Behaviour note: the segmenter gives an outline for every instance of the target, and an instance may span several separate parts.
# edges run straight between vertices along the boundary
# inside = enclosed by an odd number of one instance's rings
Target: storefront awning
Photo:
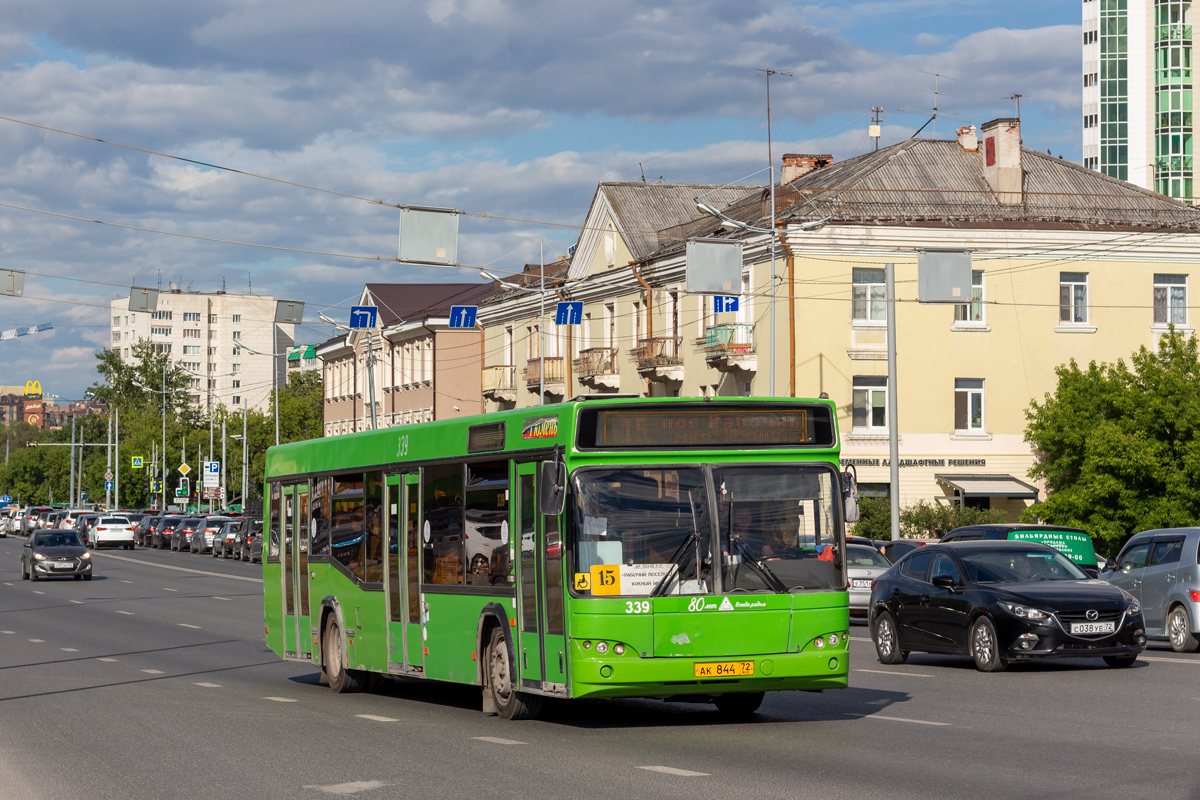
[[[964,498],[977,497],[1002,497],[1018,499],[1037,499],[1038,493],[1036,487],[1008,475],[951,474],[937,474],[934,479],[940,484],[953,490]]]

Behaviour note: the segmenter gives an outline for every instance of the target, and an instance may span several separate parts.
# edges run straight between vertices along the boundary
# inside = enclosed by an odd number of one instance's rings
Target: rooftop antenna
[[[225,276],[222,276],[222,283],[221,292],[223,295],[226,291],[226,280]]]
[[[641,179],[643,183],[647,183],[646,178],[644,171],[644,168],[642,162],[638,162],[639,168],[641,172]]]
[[[869,127],[868,136],[875,140],[875,151],[879,150],[879,140],[881,136],[881,117],[884,109],[877,107],[873,107],[871,111],[873,115],[872,123]]]
[[[956,96],[940,91],[940,81],[944,79],[957,82],[957,79],[943,74],[918,70],[923,74],[934,76],[934,90],[921,89],[920,91],[933,94],[933,107],[914,106],[913,109],[929,112],[932,112],[929,120],[916,131],[911,138],[915,138],[924,128],[932,123],[931,137],[937,139],[936,126],[936,120],[940,116],[960,121],[964,121],[956,115],[960,112],[949,109],[940,108],[940,100],[942,96],[958,99]],[[909,109],[902,109],[902,111],[909,111]]]
[[[1014,100],[1016,104],[1016,117],[1019,124],[1021,120],[1020,100],[1023,95],[1015,92],[1013,94],[1004,98],[1006,100]],[[1019,144],[1023,144],[1023,136],[1019,143]]]
[[[157,271],[158,278],[157,281],[157,287],[161,292],[162,284],[162,271],[160,267]]]
[[[252,294],[252,279],[251,272],[248,270],[247,274],[248,278],[248,294]]]

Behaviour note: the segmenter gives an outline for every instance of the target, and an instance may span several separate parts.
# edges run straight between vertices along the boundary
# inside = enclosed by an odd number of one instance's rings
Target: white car
[[[96,521],[94,525],[89,528],[87,535],[87,546],[93,549],[97,549],[103,546],[117,546],[126,549],[133,549],[135,526],[128,518],[121,516],[101,516]]]

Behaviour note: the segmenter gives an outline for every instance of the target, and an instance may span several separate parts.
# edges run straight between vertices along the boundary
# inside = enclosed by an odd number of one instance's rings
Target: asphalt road
[[[314,668],[279,661],[265,646],[257,566],[162,551],[107,551],[97,554],[95,581],[20,581],[20,538],[0,539],[0,798],[79,800],[83,798],[318,798],[338,795],[371,798],[723,798],[848,798],[1200,798],[1200,762],[1195,732],[1200,714],[1200,656],[1179,656],[1156,645],[1132,669],[1116,670],[1086,659],[1018,666],[996,676],[977,673],[967,659],[915,656],[898,668],[878,664],[864,626],[852,627],[850,690],[769,695],[756,719],[725,723],[709,707],[647,701],[555,703],[542,720],[515,723],[481,715],[478,689],[412,682],[390,682],[370,693],[338,696],[318,684]]]

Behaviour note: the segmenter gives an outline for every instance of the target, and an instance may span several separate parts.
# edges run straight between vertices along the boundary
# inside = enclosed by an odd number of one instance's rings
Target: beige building
[[[571,298],[585,301],[584,326],[555,335],[572,354],[571,369],[547,400],[582,393],[701,396],[766,395],[773,361],[777,396],[828,396],[838,403],[844,463],[854,463],[867,494],[887,494],[888,462],[885,264],[895,263],[901,503],[930,500],[1003,508],[1013,517],[1039,494],[1026,475],[1035,458],[1024,438],[1026,408],[1056,386],[1055,368],[1067,361],[1113,361],[1154,343],[1169,324],[1192,331],[1189,294],[1200,238],[1200,217],[1186,205],[1020,145],[1019,122],[1001,119],[947,141],[915,139],[837,164],[823,156],[786,156],[776,203],[779,228],[775,294],[776,346],[770,349],[771,292],[769,238],[764,234],[730,232],[711,217],[666,223],[657,232],[658,247],[647,255],[620,233],[611,258],[584,243],[595,232],[633,228],[624,204],[600,203],[613,187],[602,183],[565,280]],[[534,405],[539,398],[526,384],[504,395],[486,377],[503,368],[528,376],[536,296],[500,296],[485,312],[485,393],[491,408]],[[685,292],[684,242],[690,236],[743,238],[745,267],[739,312],[714,315],[711,298]],[[917,304],[917,253],[940,248],[973,253],[973,302],[957,306]],[[733,219],[758,227],[770,226],[769,192],[760,188],[720,203],[706,187],[673,187],[678,196],[698,196]],[[655,185],[620,184],[620,192],[653,196]]]
[[[269,411],[272,388],[286,384],[287,367],[285,354],[294,341],[294,325],[275,323],[276,299],[270,296],[189,292],[173,289],[158,295],[157,310],[151,313],[129,312],[127,297],[111,300],[111,348],[129,362],[133,344],[142,339],[149,340],[156,352],[169,354],[172,363],[191,373],[188,390],[190,402],[201,411],[208,412],[222,406],[232,411],[247,409]]]
[[[346,332],[315,347],[323,372],[324,398],[324,434],[328,436],[372,429],[371,398],[373,385],[376,424],[380,427],[412,424],[480,413],[483,405],[480,392],[481,334],[479,328],[465,330],[449,328],[450,307],[459,305],[476,306],[495,291],[493,283],[475,284],[366,284],[358,305],[377,306],[376,328]]]

